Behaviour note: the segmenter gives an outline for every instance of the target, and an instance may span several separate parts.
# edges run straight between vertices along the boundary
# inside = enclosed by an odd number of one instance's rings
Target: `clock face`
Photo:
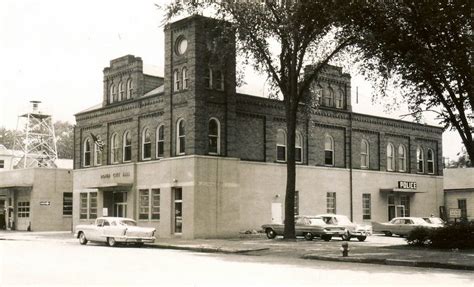
[[[181,55],[185,53],[187,49],[188,44],[187,39],[182,36],[178,38],[176,42],[176,53],[179,55]]]

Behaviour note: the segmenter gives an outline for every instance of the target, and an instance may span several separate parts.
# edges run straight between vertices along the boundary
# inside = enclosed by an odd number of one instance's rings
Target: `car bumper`
[[[372,235],[372,232],[370,231],[354,231],[356,232],[351,232],[351,236],[368,236]]]
[[[346,231],[340,230],[336,230],[332,231],[325,231],[322,235],[340,236],[346,233],[344,232]]]
[[[155,237],[115,237],[115,239],[117,242],[124,243],[154,243],[155,241]]]

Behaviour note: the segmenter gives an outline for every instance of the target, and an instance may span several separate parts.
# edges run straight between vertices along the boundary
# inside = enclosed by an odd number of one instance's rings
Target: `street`
[[[16,241],[0,240],[0,286],[21,286],[25,285],[42,286],[318,286],[406,286],[473,286],[473,273],[468,271],[418,268],[366,264],[343,263],[288,258],[196,253],[187,251],[167,250],[146,247],[142,248],[126,247],[111,248],[100,244],[79,245],[76,241]]]

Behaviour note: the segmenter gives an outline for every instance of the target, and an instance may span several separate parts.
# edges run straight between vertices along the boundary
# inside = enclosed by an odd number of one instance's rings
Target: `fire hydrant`
[[[341,250],[343,258],[344,257],[348,257],[349,249],[350,251],[349,246],[347,242],[344,242],[341,246],[340,250]]]

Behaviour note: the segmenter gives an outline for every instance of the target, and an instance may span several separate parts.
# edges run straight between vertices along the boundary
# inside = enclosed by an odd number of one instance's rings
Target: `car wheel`
[[[312,233],[310,232],[304,234],[304,238],[309,241],[313,240],[313,236],[314,237]]]
[[[110,238],[107,238],[107,242],[110,247],[113,247],[117,245],[117,244],[116,240],[112,237],[108,237]]]
[[[332,237],[331,235],[322,235],[321,238],[322,239],[325,241],[329,241],[333,238]]]
[[[384,231],[383,234],[384,232],[385,236],[390,236],[388,237],[392,236],[392,233],[390,231]]]
[[[347,230],[342,236],[341,234],[341,239],[345,241],[349,241],[351,237],[351,236]]]
[[[273,239],[275,238],[277,234],[276,233],[273,229],[269,228],[266,231],[266,235],[268,239]]]
[[[357,237],[358,241],[362,242],[366,240],[367,236],[359,236]]]
[[[85,245],[89,242],[88,241],[84,233],[82,232],[80,232],[79,237],[79,241],[81,245]]]

